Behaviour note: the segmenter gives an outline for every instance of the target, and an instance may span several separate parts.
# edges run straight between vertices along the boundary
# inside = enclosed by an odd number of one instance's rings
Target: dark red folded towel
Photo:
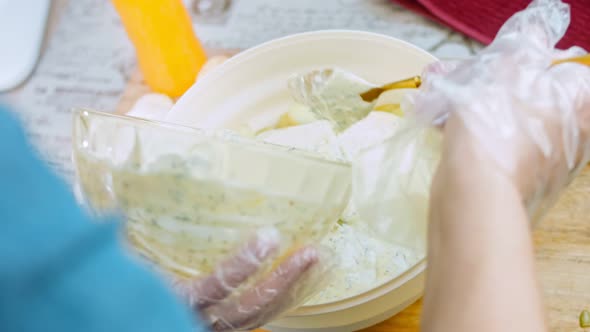
[[[448,26],[473,38],[485,44],[490,44],[499,29],[506,20],[515,13],[525,8],[531,0],[392,0],[411,10]],[[590,0],[563,0],[571,5],[571,24],[565,36],[558,45],[559,48],[567,48],[574,45],[580,46],[590,52]]]

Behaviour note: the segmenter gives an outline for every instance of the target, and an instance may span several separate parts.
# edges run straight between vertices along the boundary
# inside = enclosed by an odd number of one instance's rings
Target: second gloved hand
[[[265,275],[258,277],[260,271],[277,251],[280,243],[279,234],[271,229],[266,229],[258,232],[251,240],[236,251],[234,255],[218,265],[216,271],[210,276],[195,280],[184,280],[176,279],[173,286],[178,293],[189,302],[189,306],[208,323],[213,331],[249,330],[262,326],[287,310],[301,304],[321,285],[323,272],[328,267],[327,260],[321,258],[321,251],[312,247],[304,247],[297,249]],[[257,283],[243,290],[243,285],[251,278],[256,276]]]

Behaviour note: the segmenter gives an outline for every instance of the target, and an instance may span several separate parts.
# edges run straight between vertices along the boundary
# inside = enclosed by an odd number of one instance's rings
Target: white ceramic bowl
[[[426,65],[436,60],[432,55],[406,42],[387,36],[364,32],[340,31],[322,31],[300,34],[274,40],[240,53],[198,81],[176,104],[168,116],[168,121],[211,128],[220,127],[238,129],[251,118],[272,118],[286,111],[290,99],[285,80],[292,74],[324,67],[339,67],[350,71],[372,82],[383,83],[396,79],[420,74]],[[302,307],[266,327],[274,332],[293,331],[355,331],[378,323],[401,311],[422,295],[425,261],[420,261],[400,276],[365,293],[336,302]]]

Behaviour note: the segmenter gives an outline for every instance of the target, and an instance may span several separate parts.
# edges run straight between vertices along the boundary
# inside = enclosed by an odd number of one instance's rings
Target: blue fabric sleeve
[[[76,202],[69,188],[49,170],[37,156],[28,144],[22,130],[14,117],[0,107],[0,331],[30,332],[35,331],[85,332],[106,331],[175,331],[206,331],[193,323],[193,316],[165,287],[163,283],[131,258],[127,256],[119,242],[118,227],[116,222],[93,223]]]

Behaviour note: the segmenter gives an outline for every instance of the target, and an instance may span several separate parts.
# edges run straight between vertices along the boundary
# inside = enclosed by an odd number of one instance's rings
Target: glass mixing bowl
[[[351,171],[349,164],[336,160],[329,160],[313,153],[242,138],[226,131],[210,131],[87,110],[75,110],[73,125],[73,156],[80,188],[86,203],[99,214],[123,213],[127,220],[126,227],[129,240],[140,253],[164,269],[181,276],[192,277],[212,273],[216,265],[256,230],[271,227],[279,231],[282,245],[276,257],[282,257],[295,247],[319,242],[337,221],[346,206],[350,195]]]

